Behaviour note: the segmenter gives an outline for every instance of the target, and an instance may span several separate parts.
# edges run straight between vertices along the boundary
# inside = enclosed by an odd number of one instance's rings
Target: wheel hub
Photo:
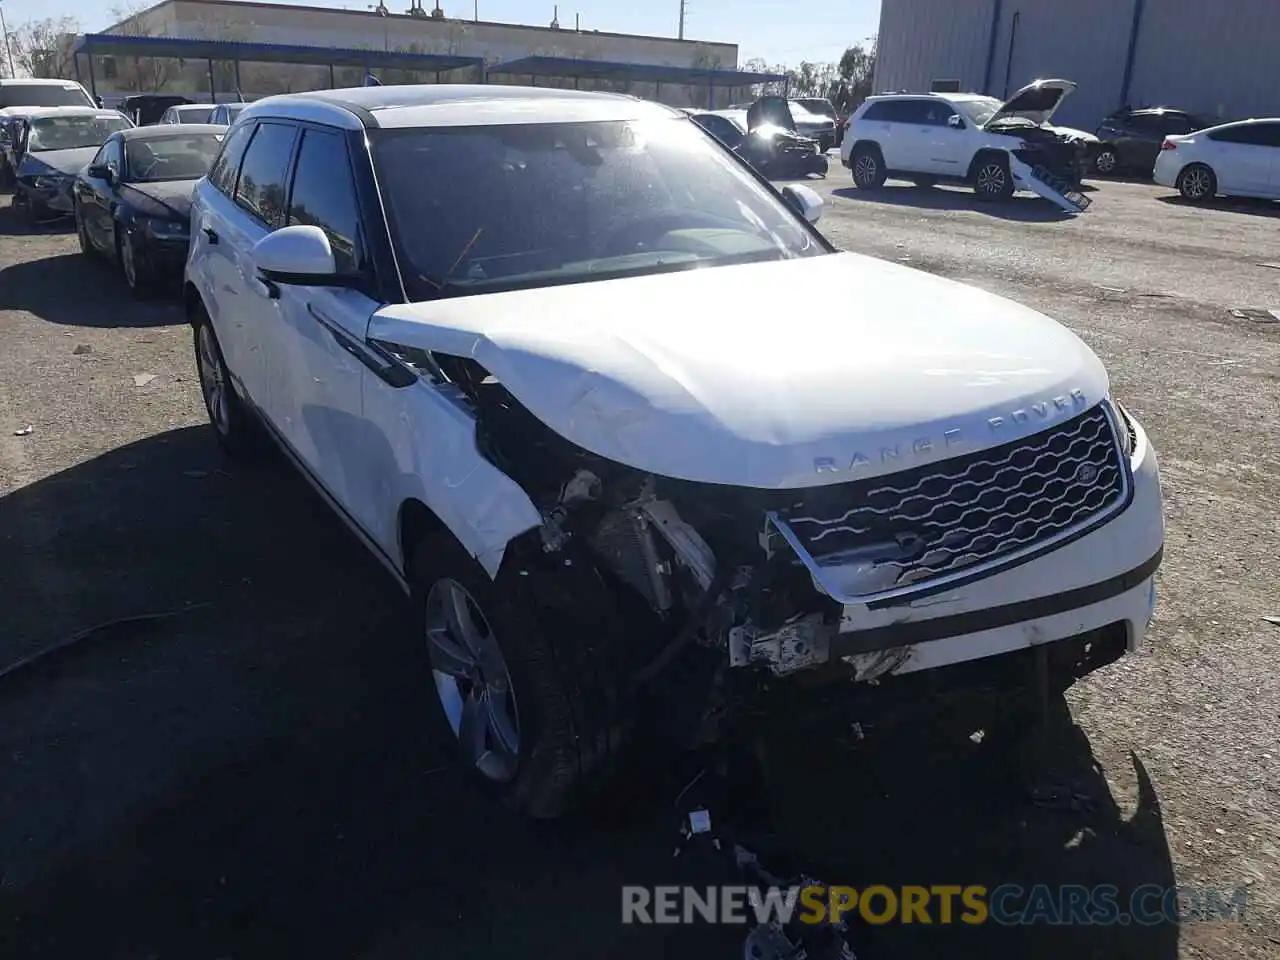
[[[458,741],[462,760],[493,781],[504,782],[515,776],[520,748],[520,723],[515,694],[502,651],[479,605],[459,582],[444,578],[433,585],[426,599],[426,638],[436,689],[445,717]]]

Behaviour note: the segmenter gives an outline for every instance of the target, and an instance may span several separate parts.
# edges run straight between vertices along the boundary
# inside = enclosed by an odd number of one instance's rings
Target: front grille
[[[873,593],[896,591],[951,576],[1007,558],[1100,519],[1122,503],[1129,487],[1123,457],[1116,443],[1112,422],[1101,404],[1090,411],[1037,434],[999,447],[894,474],[805,492],[804,502],[777,512],[777,519],[789,528],[798,544],[822,567],[860,562],[888,562],[891,583],[882,580]]]

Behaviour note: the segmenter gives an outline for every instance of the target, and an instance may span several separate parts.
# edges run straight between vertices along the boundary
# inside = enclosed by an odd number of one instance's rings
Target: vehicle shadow
[[[677,796],[695,766],[651,743],[636,751],[596,803],[570,824],[533,826],[511,817],[451,769],[424,652],[406,626],[404,601],[385,574],[298,476],[270,454],[254,465],[225,461],[204,427],[174,430],[115,450],[0,498],[0,538],[23,563],[0,566],[0,598],[8,611],[2,664],[11,664],[86,626],[151,612],[171,617],[100,630],[0,681],[0,851],[6,896],[0,938],[12,956],[181,957],[300,955],[377,958],[535,956],[670,958],[741,955],[742,928],[621,926],[621,885],[698,881],[691,858],[673,859]],[[966,724],[862,740],[816,719],[773,718],[770,782],[777,842],[828,883],[1040,883],[1173,883],[1158,803],[1148,783],[1136,816],[1122,817],[1082,733],[1066,725],[1048,764],[1071,791],[1061,810],[1030,803],[998,742],[973,743]],[[921,947],[944,943],[949,956],[1123,957],[1174,960],[1177,927],[922,928],[895,925],[857,930],[871,957],[919,957]]]
[[[1197,210],[1204,209],[1274,218],[1280,216],[1280,202],[1270,200],[1240,197],[1215,198],[1213,201],[1197,203],[1189,202],[1178,193],[1156,197],[1159,201],[1173,207],[1179,207],[1189,210]]]
[[[1044,198],[1018,194],[1006,201],[990,202],[979,200],[967,191],[937,187],[921,187],[905,184],[887,184],[877,190],[864,190],[853,187],[841,187],[831,191],[834,196],[864,202],[924,209],[976,212],[995,218],[1020,222],[1054,222],[1068,220],[1073,217]]]
[[[75,227],[74,217],[67,215],[55,215],[32,224],[24,222],[12,207],[12,193],[8,191],[0,191],[0,196],[9,196],[9,201],[0,205],[0,235],[9,236],[55,236],[73,232]]]
[[[158,299],[142,303],[132,298],[120,273],[106,262],[90,260],[78,252],[36,258],[12,264],[0,271],[0,310],[18,310],[28,312],[55,324],[86,327],[146,327],[171,325],[183,321],[176,301]]]

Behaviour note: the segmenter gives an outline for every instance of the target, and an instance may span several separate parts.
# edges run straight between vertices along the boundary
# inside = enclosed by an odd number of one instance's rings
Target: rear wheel
[[[74,215],[80,252],[86,257],[93,258],[97,257],[97,250],[89,236],[82,209],[79,203],[74,204]]]
[[[887,178],[887,172],[884,166],[882,155],[877,147],[862,144],[854,149],[850,164],[855,185],[860,189],[876,189],[884,185]]]
[[[976,160],[973,176],[973,189],[978,198],[985,200],[1008,200],[1014,193],[1014,184],[1007,157],[994,154],[990,154]]]
[[[252,451],[256,440],[252,416],[235,392],[217,337],[206,314],[201,310],[193,322],[193,336],[197,370],[203,399],[218,442],[228,454],[239,457]]]
[[[1096,172],[1105,176],[1114,174],[1119,169],[1119,158],[1115,149],[1111,147],[1102,147],[1095,157],[1094,166]]]
[[[1217,195],[1217,183],[1216,176],[1211,168],[1203,164],[1196,163],[1188,166],[1180,173],[1177,182],[1177,188],[1184,199],[1194,203],[1203,203],[1211,200]]]

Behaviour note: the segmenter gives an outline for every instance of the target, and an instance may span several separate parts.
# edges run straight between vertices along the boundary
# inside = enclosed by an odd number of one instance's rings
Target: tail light
[[[1178,145],[1169,139],[1165,139],[1160,146],[1162,151],[1176,150]]]

